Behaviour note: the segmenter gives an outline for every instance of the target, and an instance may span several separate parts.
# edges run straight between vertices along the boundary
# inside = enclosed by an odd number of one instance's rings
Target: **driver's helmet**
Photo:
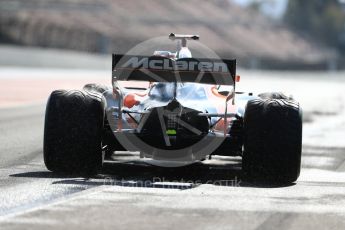
[[[164,101],[166,101],[172,98],[174,94],[174,84],[172,83],[164,82],[160,82],[158,83],[154,83],[149,93],[149,96],[152,98]]]

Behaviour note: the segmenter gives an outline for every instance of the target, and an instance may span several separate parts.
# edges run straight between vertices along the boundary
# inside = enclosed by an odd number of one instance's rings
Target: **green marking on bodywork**
[[[176,130],[170,129],[171,130],[166,130],[166,134],[169,135],[176,135]]]

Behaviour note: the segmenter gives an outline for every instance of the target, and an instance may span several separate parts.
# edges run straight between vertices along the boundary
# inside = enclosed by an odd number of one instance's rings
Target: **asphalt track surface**
[[[306,108],[306,114],[304,126],[302,168],[301,175],[296,183],[280,186],[274,186],[247,183],[241,180],[241,158],[218,158],[178,169],[165,169],[139,164],[131,164],[114,161],[106,162],[102,173],[92,178],[85,178],[54,174],[46,170],[42,157],[42,148],[44,113],[44,103],[0,109],[0,229],[179,229],[345,229],[345,223],[345,118],[343,108],[344,101],[341,93],[345,87],[342,80],[323,89],[324,83],[313,83],[314,91],[330,92],[326,98],[327,104],[316,95],[309,101],[311,90],[304,86],[299,89],[288,86],[290,81],[283,84],[300,96]],[[124,152],[117,154],[122,158],[131,158],[133,154]],[[256,88],[260,88],[260,82],[255,81]],[[318,110],[320,104],[325,104],[322,109]],[[272,82],[272,87],[279,83]],[[309,97],[303,97],[307,93]]]

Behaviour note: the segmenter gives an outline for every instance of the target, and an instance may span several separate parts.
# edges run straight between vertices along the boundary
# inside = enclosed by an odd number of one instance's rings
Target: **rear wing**
[[[235,85],[236,67],[236,60],[208,59],[185,58],[176,60],[159,56],[144,56],[120,55],[112,54],[112,75],[113,81],[129,81],[133,80],[138,81],[163,82],[189,82],[222,85]]]

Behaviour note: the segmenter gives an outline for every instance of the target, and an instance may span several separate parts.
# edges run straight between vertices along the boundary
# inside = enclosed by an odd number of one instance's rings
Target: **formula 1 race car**
[[[47,168],[53,172],[95,175],[102,167],[105,158],[111,159],[116,156],[116,151],[124,151],[139,152],[138,158],[149,160],[153,165],[173,167],[182,166],[206,159],[212,155],[242,156],[242,169],[246,178],[269,182],[290,183],[297,180],[300,172],[302,139],[302,115],[299,103],[281,93],[264,93],[256,95],[234,91],[239,78],[236,74],[236,60],[192,56],[191,50],[187,46],[187,41],[194,41],[200,38],[196,35],[186,35],[170,34],[169,39],[179,42],[177,52],[163,51],[154,51],[152,56],[134,55],[112,55],[112,87],[95,84],[86,84],[82,90],[57,90],[52,92],[48,100],[45,118],[44,141],[44,161]]]

